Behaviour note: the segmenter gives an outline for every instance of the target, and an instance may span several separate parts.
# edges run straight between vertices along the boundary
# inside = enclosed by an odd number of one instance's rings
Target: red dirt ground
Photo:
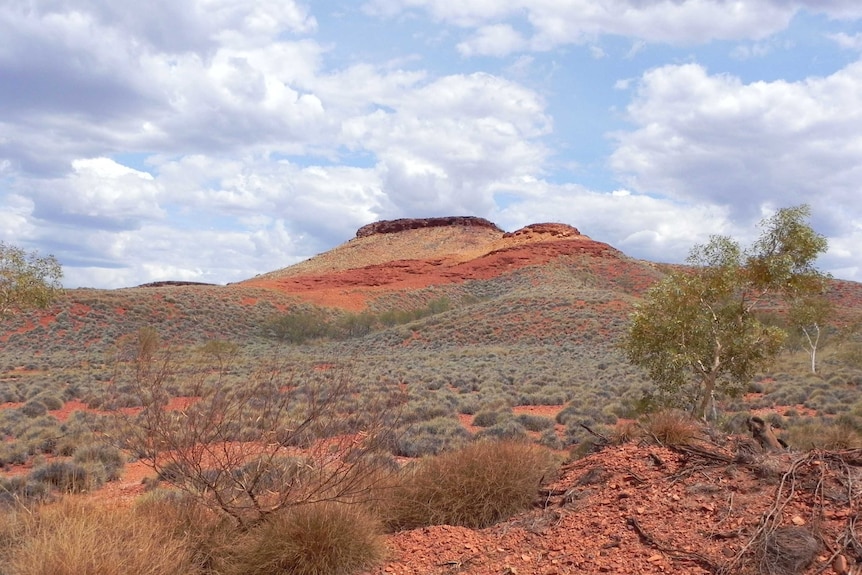
[[[735,557],[748,543],[763,516],[772,510],[778,526],[816,525],[826,542],[833,541],[859,509],[859,500],[846,504],[826,500],[821,508],[811,492],[799,488],[786,500],[777,497],[782,469],[792,464],[794,455],[775,455],[751,467],[714,461],[663,447],[632,443],[612,448],[565,466],[560,478],[546,489],[544,499],[538,497],[535,509],[489,528],[478,530],[449,526],[436,526],[398,533],[388,537],[390,555],[386,563],[368,573],[372,575],[404,574],[531,575],[678,573],[695,575],[705,574]],[[840,472],[815,459],[798,467],[799,484],[829,475],[824,483],[835,489]],[[833,554],[824,546],[806,573],[828,568]],[[730,458],[730,453],[710,445],[709,449]],[[743,573],[738,566],[727,573]],[[765,473],[759,466],[774,469]],[[791,490],[784,484],[783,495]]]

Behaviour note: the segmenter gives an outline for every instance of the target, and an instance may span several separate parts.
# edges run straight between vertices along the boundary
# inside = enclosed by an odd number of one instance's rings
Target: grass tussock
[[[80,501],[74,498],[66,498],[57,503],[43,506],[30,513],[15,513],[5,517],[16,524],[14,528],[5,530],[6,547],[3,552],[2,562],[10,575],[126,575],[130,573],[141,575],[191,575],[199,572],[185,541],[164,531],[158,523],[142,521],[126,508],[110,508]]]
[[[814,449],[837,450],[862,448],[862,433],[853,426],[842,422],[833,422],[811,421],[791,426],[783,435],[789,446],[795,449],[808,450]]]
[[[134,511],[139,520],[159,525],[160,529],[174,538],[183,540],[192,557],[193,562],[206,573],[226,573],[238,535],[235,525],[229,518],[210,509],[194,498],[183,493],[166,489],[155,489],[137,499]]]
[[[292,508],[276,513],[245,536],[228,572],[235,575],[349,575],[368,568],[381,559],[385,551],[381,524],[359,505],[331,502],[321,502]]]
[[[641,426],[647,436],[665,445],[685,445],[694,441],[700,434],[700,429],[698,423],[688,415],[678,410],[664,410],[648,414],[641,422]]]
[[[550,451],[534,444],[511,441],[480,441],[458,450],[422,460],[405,470],[400,482],[389,494],[388,505],[384,512],[385,520],[389,528],[396,530],[441,524],[480,528],[496,523],[530,506],[543,479],[552,477],[558,462]]]

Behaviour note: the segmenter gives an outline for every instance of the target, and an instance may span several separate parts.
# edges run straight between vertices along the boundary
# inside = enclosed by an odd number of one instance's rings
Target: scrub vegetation
[[[491,525],[532,506],[541,484],[552,480],[560,463],[606,445],[635,439],[684,446],[704,433],[688,416],[704,395],[695,391],[688,401],[665,402],[650,375],[623,344],[649,287],[664,278],[691,278],[691,271],[622,259],[611,262],[565,254],[549,264],[522,267],[495,277],[377,295],[362,311],[344,311],[264,289],[235,286],[168,286],[107,291],[85,289],[54,293],[42,311],[18,307],[3,319],[0,352],[0,564],[2,573],[357,573],[379,561],[385,551],[382,537],[386,532],[443,523],[473,528]],[[791,314],[777,301],[751,316],[763,333],[786,333],[770,358],[731,386],[715,386],[715,403],[705,412],[711,429],[743,434],[749,414],[759,412],[794,450],[862,448],[862,290],[855,284],[830,280],[824,283],[829,315]],[[153,472],[146,494],[129,506],[100,506],[90,495],[122,476],[124,465],[145,462]],[[816,336],[816,369],[812,369],[812,335]]]

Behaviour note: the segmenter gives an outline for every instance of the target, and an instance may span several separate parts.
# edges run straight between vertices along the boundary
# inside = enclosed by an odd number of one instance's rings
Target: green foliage
[[[471,528],[482,528],[503,520],[531,505],[543,480],[552,478],[558,462],[546,448],[523,442],[479,441],[459,450],[422,460],[407,468],[397,487],[391,490],[389,504],[384,512],[386,524],[392,529],[409,529],[429,525],[459,525]]]
[[[35,252],[30,252],[0,241],[0,319],[18,310],[33,307],[45,307],[55,299],[61,289],[62,270],[58,261],[52,255],[41,257]]]
[[[121,451],[115,447],[99,443],[94,443],[80,446],[74,450],[73,461],[83,466],[91,466],[100,465],[104,470],[107,481],[112,481],[118,479],[125,464],[125,457]]]
[[[470,439],[470,435],[464,428],[457,419],[447,416],[442,416],[410,425],[401,431],[396,440],[396,444],[393,450],[395,455],[409,457],[418,457],[437,454],[464,446]]]
[[[527,431],[523,425],[513,418],[508,418],[482,430],[476,434],[475,439],[480,440],[494,439],[497,440],[508,440],[512,441],[519,440],[526,440],[528,436]]]
[[[690,269],[674,271],[648,291],[643,301],[636,306],[631,325],[622,345],[630,362],[647,370],[649,376],[672,403],[693,408],[693,412],[701,418],[705,415],[715,392],[737,393],[778,354],[787,333],[778,327],[759,321],[756,311],[776,295],[797,307],[811,306],[822,289],[823,276],[813,268],[814,259],[826,249],[826,240],[803,221],[810,214],[807,206],[782,209],[762,224],[765,231],[747,254],[730,238],[715,235],[706,245],[694,247],[689,257]]]
[[[48,410],[47,406],[43,402],[36,399],[31,399],[19,408],[20,412],[31,418],[39,417],[45,415]]]
[[[330,329],[322,313],[315,311],[295,311],[272,319],[265,325],[265,332],[272,338],[292,344],[301,344],[313,339],[324,337],[329,334]]]
[[[451,309],[451,301],[446,296],[429,301],[424,307],[409,309],[391,309],[378,313],[367,311],[356,313],[348,312],[332,317],[318,309],[307,310],[299,309],[271,318],[264,326],[264,332],[268,337],[294,344],[300,344],[317,339],[330,339],[341,340],[362,337],[374,331],[419,320]]]
[[[94,485],[95,481],[93,476],[86,467],[77,463],[68,461],[53,461],[33,469],[29,476],[32,480],[50,485],[62,492],[75,493],[84,491],[99,485]]]
[[[524,413],[516,416],[516,421],[529,431],[536,432],[543,431],[554,427],[555,421],[548,417]]]

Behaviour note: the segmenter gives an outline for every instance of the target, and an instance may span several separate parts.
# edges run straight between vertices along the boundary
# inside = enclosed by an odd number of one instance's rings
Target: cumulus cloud
[[[860,151],[860,63],[798,81],[755,81],[707,71],[688,51],[713,40],[732,40],[739,57],[767,59],[791,19],[814,13],[837,19],[862,16],[850,0],[749,2],[646,0],[536,0],[371,0],[351,14],[350,24],[314,4],[288,0],[157,0],[127,4],[98,0],[49,1],[0,4],[0,232],[3,238],[58,254],[66,267],[68,284],[116,287],[163,279],[232,281],[293,263],[345,241],[360,226],[376,219],[428,215],[476,214],[511,228],[541,220],[563,220],[637,256],[676,261],[708,232],[736,232],[773,207],[806,201],[814,204],[816,218],[834,239],[835,269],[859,270],[851,249],[860,232],[854,206]],[[602,109],[617,122],[611,156],[575,157],[571,149],[609,149],[601,140]],[[606,174],[604,193],[570,182],[572,164]],[[646,73],[639,66],[654,56],[653,43],[686,47]],[[858,38],[831,27],[833,45],[854,48]],[[588,94],[571,84],[596,85],[596,97],[615,99],[592,106]],[[630,125],[621,129],[617,111],[625,108]],[[617,58],[630,44],[632,59]],[[345,34],[355,17],[366,19]]]
[[[759,219],[765,209],[809,202],[828,236],[849,233],[848,208],[858,222],[862,215],[857,201],[862,161],[862,63],[856,62],[830,75],[796,82],[781,81],[744,83],[739,78],[724,74],[711,74],[700,64],[664,66],[645,73],[628,113],[636,129],[616,134],[618,144],[609,161],[633,189],[643,193],[659,193],[681,202],[730,206],[732,215],[744,222]]]
[[[97,229],[120,230],[136,229],[144,219],[160,219],[164,214],[158,204],[161,191],[149,173],[137,171],[119,164],[107,158],[78,159],[72,162],[72,175],[62,179],[53,179],[42,182],[32,182],[27,187],[27,195],[33,203],[32,217],[54,224],[75,225]]]
[[[540,221],[557,222],[573,224],[584,234],[596,240],[607,243],[631,256],[661,262],[683,262],[693,244],[704,242],[712,233],[744,237],[751,232],[733,222],[728,207],[704,203],[694,204],[669,201],[665,199],[620,189],[610,193],[603,193],[573,184],[561,185],[539,180],[535,181],[511,182],[505,187],[506,192],[517,196],[518,200],[494,212],[493,220],[509,231]]]
[[[393,208],[386,215],[400,216],[412,213],[480,212],[489,209],[491,200],[487,184],[540,169],[547,152],[539,138],[550,131],[550,120],[544,112],[544,104],[537,94],[517,84],[486,74],[474,74],[467,76],[450,76],[419,86],[403,95],[397,107],[391,111],[379,109],[370,114],[352,119],[345,123],[345,131],[354,141],[353,145],[362,146],[374,153],[384,176],[383,190]]]

